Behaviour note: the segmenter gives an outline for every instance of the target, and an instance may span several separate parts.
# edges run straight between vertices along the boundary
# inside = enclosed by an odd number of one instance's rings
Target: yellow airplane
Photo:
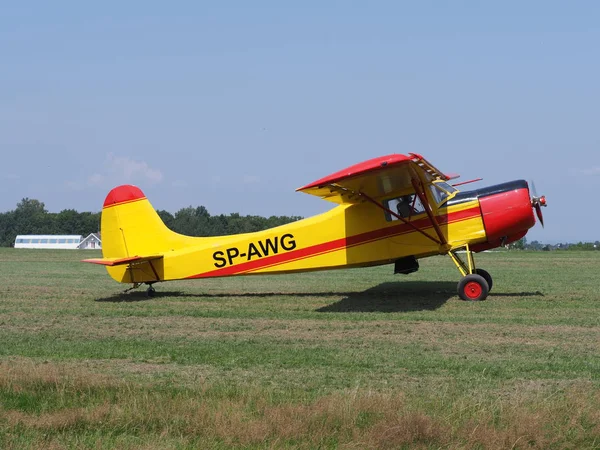
[[[149,297],[154,294],[154,283],[172,280],[283,273],[394,264],[394,272],[406,274],[419,270],[418,258],[435,255],[449,255],[462,276],[458,285],[458,295],[464,300],[484,300],[492,287],[492,279],[488,272],[475,266],[473,253],[501,246],[522,238],[535,223],[534,208],[543,226],[541,206],[547,206],[545,197],[531,196],[527,182],[519,180],[475,190],[461,192],[455,187],[469,182],[451,185],[447,182],[454,178],[441,172],[419,154],[382,156],[357,164],[297,189],[339,205],[323,214],[259,232],[217,237],[190,237],[168,230],[140,188],[129,185],[119,186],[110,191],[103,205],[101,227],[103,258],[84,261],[104,265],[111,277],[118,282],[133,284],[133,289],[147,283]]]

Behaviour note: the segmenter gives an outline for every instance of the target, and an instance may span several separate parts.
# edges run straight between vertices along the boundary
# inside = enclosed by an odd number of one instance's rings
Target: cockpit
[[[389,199],[384,201],[383,205],[386,210],[386,220],[391,221],[400,220],[397,216],[389,213],[390,210],[404,219],[410,219],[426,212],[425,207],[416,193],[412,193]],[[432,207],[438,208],[444,205],[449,198],[453,197],[455,193],[460,192],[455,188],[444,181],[435,181],[429,185],[431,196]]]

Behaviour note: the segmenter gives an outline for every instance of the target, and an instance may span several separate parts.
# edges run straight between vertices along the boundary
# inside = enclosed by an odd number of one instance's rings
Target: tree
[[[190,236],[211,236],[210,223],[210,215],[204,206],[194,208],[191,206],[180,210],[175,214],[173,224],[173,231]]]
[[[14,217],[14,211],[10,211],[5,213],[0,214],[0,246],[5,247],[9,247],[13,245],[17,234],[14,227],[15,222]]]
[[[543,246],[539,241],[535,240],[529,244],[529,248],[532,250],[536,250],[537,251],[542,250]]]
[[[56,230],[61,234],[81,234],[77,232],[81,229],[81,217],[80,213],[73,209],[66,209],[56,214],[55,219]]]
[[[509,248],[512,249],[524,250],[526,248],[526,244],[527,242],[525,237],[522,238],[516,241],[511,244],[509,244]]]
[[[157,210],[157,213],[163,222],[169,229],[173,230],[174,224],[175,219],[173,215],[167,211],[163,210]]]
[[[17,207],[14,212],[14,231],[18,234],[40,234],[49,233],[47,231],[50,227],[50,222],[44,203],[34,199],[25,198],[17,204]]]

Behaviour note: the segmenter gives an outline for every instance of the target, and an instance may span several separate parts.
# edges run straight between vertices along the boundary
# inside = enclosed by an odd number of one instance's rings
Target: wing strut
[[[431,223],[434,228],[439,239],[438,243],[445,245],[447,242],[441,230],[437,221],[433,215],[430,204],[424,191],[422,182],[419,178],[415,176],[411,180],[417,196],[418,196],[424,206]]]
[[[408,221],[398,214],[387,208],[378,202],[367,195],[359,191],[357,194],[386,212],[396,218],[400,220],[404,223],[412,227],[413,229],[439,245],[442,245],[442,242],[427,233],[421,229],[417,227],[412,223]]]
[[[156,281],[160,281],[160,278],[155,267],[154,266],[152,260],[149,260],[148,262],[151,268],[153,273],[156,278]]]

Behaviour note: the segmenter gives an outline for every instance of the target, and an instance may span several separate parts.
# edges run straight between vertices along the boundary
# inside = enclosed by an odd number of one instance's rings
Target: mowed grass
[[[125,294],[101,267],[79,263],[80,259],[99,255],[93,252],[0,249],[0,448],[510,448],[600,448],[600,252],[502,252],[477,255],[476,262],[494,276],[494,288],[486,302],[461,302],[456,295],[458,273],[448,257],[422,259],[420,272],[406,276],[392,274],[392,266],[374,268],[277,276],[247,277],[156,284],[157,296],[147,299],[143,289]]]

